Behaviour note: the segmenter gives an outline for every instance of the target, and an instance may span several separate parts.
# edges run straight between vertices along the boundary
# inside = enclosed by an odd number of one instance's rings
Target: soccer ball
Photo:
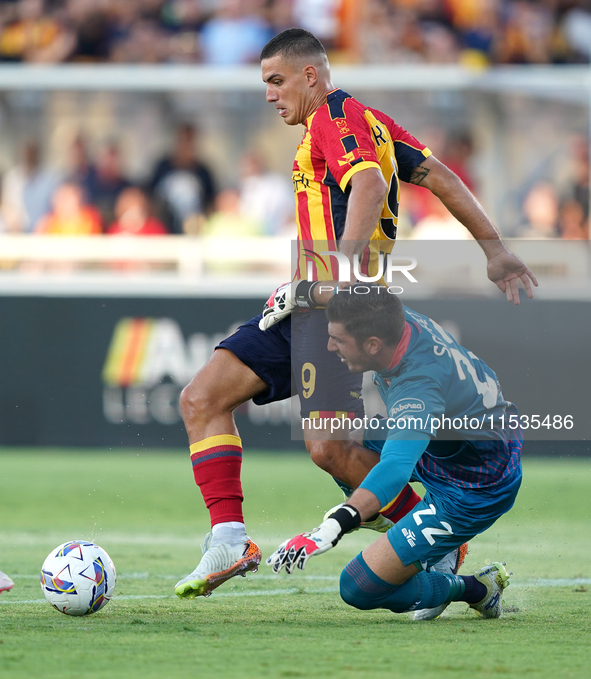
[[[54,608],[67,615],[80,616],[94,613],[104,607],[112,597],[115,589],[116,575],[114,564],[106,552],[100,547],[91,542],[77,540],[64,543],[51,552],[43,563],[40,576],[41,588],[45,597]]]

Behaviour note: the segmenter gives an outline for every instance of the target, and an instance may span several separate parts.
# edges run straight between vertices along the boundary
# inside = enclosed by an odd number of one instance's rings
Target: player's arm
[[[349,180],[351,189],[348,201],[345,228],[338,248],[352,261],[353,255],[361,253],[367,244],[379,220],[388,188],[380,169],[373,167],[366,168],[353,173]],[[302,281],[287,283],[275,290],[265,305],[259,327],[264,331],[289,315],[294,307],[326,306],[332,296],[336,285],[343,287],[350,284],[346,281],[323,281],[321,285]],[[353,281],[353,273],[351,269],[351,281]]]
[[[521,279],[529,298],[533,298],[532,282],[536,287],[538,283],[535,276],[522,260],[507,249],[498,231],[474,196],[456,174],[431,155],[420,163],[411,173],[410,182],[427,188],[438,197],[453,216],[464,225],[481,246],[487,258],[487,275],[506,295],[508,301],[519,304],[518,281]]]
[[[339,251],[345,254],[352,263],[354,254],[360,254],[366,246],[379,221],[388,190],[387,184],[380,169],[373,167],[369,167],[353,174],[349,181],[351,188],[348,200],[345,226],[342,237],[339,243]],[[317,304],[323,306],[327,304],[333,294],[333,286],[338,285],[342,287],[349,285],[348,281],[335,282],[325,281],[321,286],[317,286],[314,291],[314,299]],[[350,282],[355,282],[352,269]]]
[[[415,438],[411,440],[387,440],[381,452],[380,461],[369,473],[364,481],[347,502],[317,528],[307,533],[303,533],[281,544],[275,552],[269,556],[266,562],[277,574],[284,566],[288,574],[296,567],[303,570],[309,557],[319,555],[336,546],[344,534],[358,527],[365,520],[373,516],[399,494],[410,478],[414,468],[430,441],[430,437],[427,433],[415,432]]]
[[[339,246],[339,250],[348,256],[351,261],[354,254],[359,254],[363,251],[376,227],[382,212],[384,202],[388,191],[388,187],[380,169],[371,166],[352,175],[349,182],[351,189],[348,201],[345,226]]]

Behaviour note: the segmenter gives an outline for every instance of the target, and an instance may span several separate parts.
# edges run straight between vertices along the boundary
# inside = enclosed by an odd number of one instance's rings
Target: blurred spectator
[[[82,187],[87,198],[91,194],[92,188],[96,183],[97,179],[97,171],[95,166],[90,157],[87,142],[85,138],[82,134],[77,134],[73,140],[70,149],[70,169],[68,175],[68,180]]]
[[[2,183],[1,213],[6,229],[13,232],[31,232],[40,219],[51,210],[51,199],[60,179],[57,174],[41,165],[39,144],[34,141],[26,141],[21,150],[22,159],[20,163],[7,171],[3,176]]]
[[[515,2],[504,3],[506,16],[497,51],[497,61],[508,64],[544,64],[552,62],[552,47],[554,27],[552,13],[547,3],[535,2],[528,0],[515,0]]]
[[[169,44],[169,36],[163,32],[156,22],[142,19],[134,22],[125,34],[114,40],[110,55],[111,61],[125,63],[157,63],[167,61],[170,53]],[[196,45],[191,45],[190,52],[196,56]]]
[[[267,5],[266,16],[271,28],[273,34],[277,34],[295,25],[293,14],[293,0],[275,0]],[[342,0],[342,2],[357,2],[357,0]]]
[[[72,51],[76,39],[74,34],[67,31],[61,23],[53,16],[47,12],[44,0],[18,0],[13,7],[13,15],[7,14],[8,19],[5,25],[0,28],[0,61],[56,62],[63,61]]]
[[[577,135],[573,140],[572,146],[574,162],[573,165],[573,181],[571,189],[573,199],[577,201],[581,206],[585,219],[589,219],[589,200],[590,172],[589,149],[589,138],[584,135]]]
[[[199,160],[196,150],[196,129],[191,123],[185,123],[177,127],[172,155],[158,162],[149,184],[150,192],[159,203],[162,221],[168,224],[171,232],[178,234],[199,232],[213,204],[215,193],[213,177],[207,165]]]
[[[219,8],[213,18],[205,24],[201,32],[201,41],[205,63],[219,65],[226,65],[252,63],[258,63],[260,51],[272,36],[270,28],[262,16],[262,3],[243,0],[219,0]]]
[[[580,203],[576,200],[571,198],[564,201],[560,208],[558,220],[558,230],[561,238],[569,240],[585,240],[589,238],[589,226],[582,207]]]
[[[471,166],[471,162],[474,154],[474,147],[471,133],[467,130],[461,130],[450,133],[443,143],[443,150],[438,158],[461,179],[472,192],[475,192],[475,183]]]
[[[211,216],[205,227],[204,234],[209,237],[226,239],[247,237],[264,235],[261,224],[250,217],[242,213],[241,208],[240,192],[234,188],[228,188],[220,191],[215,202],[215,211]]]
[[[385,0],[365,0],[361,12],[360,23],[356,31],[357,45],[354,50],[360,60],[366,63],[412,63],[422,60],[423,38],[416,14],[406,9],[396,10]]]
[[[582,61],[590,62],[591,56],[591,8],[588,3],[585,9],[576,7],[576,3],[571,4],[575,6],[568,9],[563,22],[564,38],[568,46],[574,53],[573,57],[570,61],[577,61],[574,57],[578,55]]]
[[[429,191],[425,191],[424,196],[427,206],[427,215],[417,222],[409,237],[414,240],[465,240],[473,238],[468,230],[452,215],[438,198]]]
[[[93,206],[85,203],[83,189],[75,183],[65,183],[58,187],[53,196],[52,201],[53,209],[49,214],[41,218],[36,228],[36,232],[42,234],[71,236],[80,235],[93,235],[102,233],[102,225],[99,211]]]
[[[449,27],[437,23],[433,23],[423,28],[423,38],[424,44],[423,55],[425,63],[436,64],[452,64],[459,62],[459,47],[458,40],[454,32]]]
[[[111,21],[108,12],[108,2],[96,2],[96,0],[68,0],[66,5],[68,18],[73,27],[76,37],[74,46],[69,57],[70,61],[81,62],[99,62],[108,60],[114,30],[114,26]]]
[[[543,181],[535,184],[529,191],[524,200],[523,209],[526,221],[521,227],[519,237],[531,239],[544,239],[555,238],[557,234],[558,210],[558,197],[554,186],[548,182]]]
[[[240,203],[240,213],[245,217],[259,224],[263,235],[274,235],[285,231],[294,224],[295,207],[292,184],[283,175],[271,172],[266,169],[264,161],[260,153],[253,151],[244,156],[241,163]]]
[[[492,59],[493,49],[498,37],[500,28],[499,13],[499,0],[448,0],[451,22],[458,32],[462,49],[460,60],[468,65],[479,66],[487,65]]]
[[[115,214],[114,210],[115,202],[122,191],[130,186],[130,182],[124,177],[121,167],[121,153],[118,144],[110,142],[101,149],[93,172],[89,176],[86,184],[87,196],[88,201],[97,207],[101,213],[103,219],[103,223],[108,224],[112,222]]]
[[[295,25],[310,31],[314,33],[323,43],[326,48],[330,49],[335,46],[337,37],[339,32],[339,11],[342,0],[293,0],[293,18]]]
[[[116,221],[108,228],[107,233],[111,235],[136,235],[140,236],[155,235],[164,235],[168,233],[164,224],[150,214],[147,196],[142,190],[136,187],[130,187],[123,190],[117,200],[115,208]]]

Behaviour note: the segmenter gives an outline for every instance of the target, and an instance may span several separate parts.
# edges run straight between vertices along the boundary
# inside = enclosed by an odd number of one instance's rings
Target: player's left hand
[[[295,566],[303,570],[309,558],[324,553],[336,545],[344,534],[360,526],[361,522],[361,515],[358,509],[346,502],[341,506],[327,519],[321,525],[310,532],[301,534],[281,544],[276,551],[267,558],[266,563],[273,568],[273,572],[279,573],[285,565],[286,573],[291,574]]]
[[[268,557],[266,561],[267,565],[272,566],[274,573],[279,573],[284,566],[287,573],[291,574],[296,566],[302,571],[305,567],[309,557],[323,554],[337,544],[342,534],[342,529],[340,523],[334,519],[330,518],[312,531],[304,533],[282,543],[275,552]]]
[[[539,282],[534,274],[520,258],[507,250],[504,250],[489,259],[487,263],[487,270],[488,278],[497,285],[500,290],[505,293],[508,301],[512,302],[516,305],[520,304],[519,293],[519,280],[521,280],[529,298],[533,298],[532,282],[537,287]]]

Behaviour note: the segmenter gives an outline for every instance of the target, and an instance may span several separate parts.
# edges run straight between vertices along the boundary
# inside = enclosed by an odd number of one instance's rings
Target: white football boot
[[[429,571],[433,571],[445,574],[451,574],[456,575],[463,562],[468,551],[468,544],[465,543],[451,552],[450,552],[439,561],[430,567]],[[428,608],[416,610],[413,617],[414,621],[421,621],[430,620],[439,617],[447,607],[449,603],[445,603],[433,608]]]
[[[499,618],[502,613],[502,595],[505,588],[510,584],[509,579],[512,574],[507,572],[505,568],[505,563],[494,562],[479,570],[474,574],[475,578],[487,588],[487,594],[480,602],[468,605],[475,610],[484,618]]]
[[[246,576],[247,571],[256,572],[261,560],[261,552],[258,546],[246,536],[244,541],[238,543],[224,542],[220,540],[213,541],[213,534],[209,533],[206,537],[202,547],[203,557],[195,570],[176,584],[174,593],[180,598],[194,599],[198,596],[209,597],[214,589],[218,587],[231,578],[239,575]]]
[[[11,589],[14,586],[14,582],[7,575],[0,571],[0,592],[7,591]]]

